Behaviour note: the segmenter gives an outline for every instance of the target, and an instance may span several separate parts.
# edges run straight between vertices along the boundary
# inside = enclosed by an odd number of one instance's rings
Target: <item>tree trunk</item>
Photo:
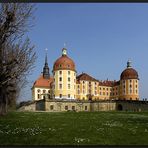
[[[0,116],[6,115],[7,113],[7,100],[5,92],[5,87],[1,87],[0,90]]]

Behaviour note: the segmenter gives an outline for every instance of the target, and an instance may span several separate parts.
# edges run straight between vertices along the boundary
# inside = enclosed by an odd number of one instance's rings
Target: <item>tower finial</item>
[[[62,54],[63,56],[67,55],[67,50],[65,46],[66,46],[66,43],[64,43],[64,48],[62,50]]]
[[[132,66],[131,65],[131,61],[130,58],[127,62],[127,68],[131,68]]]
[[[64,42],[64,48],[66,48],[66,42]]]

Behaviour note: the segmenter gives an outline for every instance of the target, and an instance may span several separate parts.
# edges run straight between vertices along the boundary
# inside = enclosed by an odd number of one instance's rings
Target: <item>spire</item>
[[[127,68],[131,68],[132,66],[131,65],[131,61],[129,59],[127,62]]]
[[[47,54],[46,52],[45,60],[45,64],[49,65],[48,64],[47,59]]]
[[[46,80],[47,79],[50,77],[48,64],[47,60],[48,62],[47,57],[47,50],[49,49],[45,49],[46,51],[45,59],[45,63],[43,69],[43,76]]]

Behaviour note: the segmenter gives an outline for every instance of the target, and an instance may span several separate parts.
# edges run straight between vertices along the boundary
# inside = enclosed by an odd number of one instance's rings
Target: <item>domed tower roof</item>
[[[75,64],[72,59],[67,56],[67,50],[68,49],[64,48],[62,50],[62,56],[56,60],[53,66],[53,71],[60,70],[71,70],[75,71]]]
[[[130,79],[139,79],[138,76],[138,72],[134,69],[131,67],[131,61],[128,61],[127,64],[127,68],[121,73],[120,78],[121,80]]]

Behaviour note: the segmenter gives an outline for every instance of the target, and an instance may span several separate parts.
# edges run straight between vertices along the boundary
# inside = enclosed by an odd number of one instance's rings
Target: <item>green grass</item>
[[[39,112],[11,112],[4,117],[0,117],[0,145],[148,145],[148,112],[78,112],[80,113],[72,112],[55,113]]]

